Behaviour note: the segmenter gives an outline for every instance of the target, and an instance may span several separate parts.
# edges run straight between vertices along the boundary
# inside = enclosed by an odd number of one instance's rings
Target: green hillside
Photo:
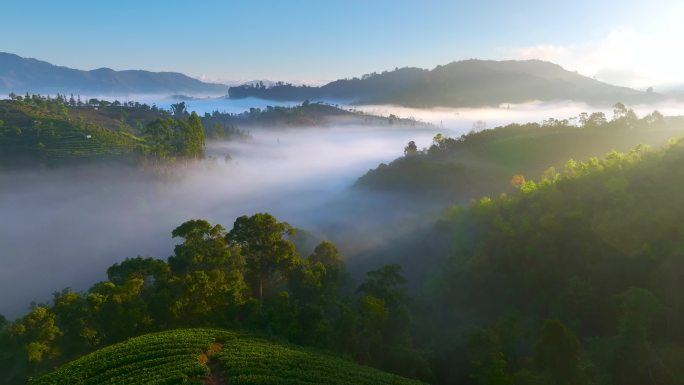
[[[550,167],[561,168],[568,159],[585,160],[594,156],[601,156],[610,151],[626,151],[639,144],[659,146],[671,138],[684,134],[684,123],[678,118],[666,118],[656,111],[641,118],[620,103],[616,107],[614,119],[608,121],[603,113],[583,114],[571,120],[548,119],[542,123],[514,124],[470,133],[457,138],[436,137],[433,145],[427,150],[407,150],[405,156],[369,171],[356,181],[356,187],[377,191],[389,191],[397,193],[410,193],[443,199],[447,202],[465,203],[482,195],[513,191],[510,181],[513,175],[537,176]]]
[[[5,100],[0,101],[0,165],[7,167],[28,164],[54,164],[75,161],[113,159],[135,160],[146,151],[147,146],[142,138],[125,131],[114,131],[70,112],[66,105],[60,101],[49,101],[35,98],[29,101]]]
[[[195,113],[173,114],[144,104],[129,102],[123,104],[92,99],[85,102],[61,95],[54,98],[32,95],[21,96],[10,94],[10,100],[0,100],[0,168],[7,169],[29,166],[58,166],[66,164],[90,164],[95,162],[110,161],[132,164],[162,164],[171,163],[180,158],[203,158],[205,136],[201,120]]]
[[[327,353],[318,352],[294,346],[277,343],[242,333],[207,329],[181,329],[144,335],[99,350],[69,363],[51,373],[30,381],[29,385],[68,384],[96,385],[117,384],[127,385],[144,384],[263,384],[420,384],[418,382],[359,365]]]
[[[520,180],[518,193],[493,199],[485,197],[471,204],[469,208],[455,207],[440,227],[453,241],[450,251],[422,256],[435,270],[428,300],[436,310],[422,322],[431,332],[437,360],[438,383],[460,383],[467,378],[477,378],[476,384],[490,384],[488,376],[499,376],[503,384],[684,384],[684,338],[681,277],[684,258],[683,228],[684,142],[671,141],[662,151],[640,146],[627,153],[610,152],[604,159],[593,158],[585,162],[568,161],[561,173],[549,172],[536,182]]]

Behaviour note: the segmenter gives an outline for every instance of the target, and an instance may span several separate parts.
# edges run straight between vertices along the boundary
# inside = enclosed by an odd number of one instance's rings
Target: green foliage
[[[192,379],[209,374],[209,368],[199,361],[199,356],[208,349],[215,340],[217,332],[190,329],[169,331],[157,334],[149,334],[107,347],[85,356],[62,367],[51,373],[29,381],[30,385],[51,384],[115,384],[188,383]]]
[[[266,213],[237,218],[231,231],[203,220],[190,220],[173,229],[172,236],[181,240],[167,261],[141,257],[130,258],[107,269],[107,281],[96,283],[86,292],[79,293],[66,289],[55,294],[52,303],[37,307],[27,316],[11,324],[6,339],[0,338],[0,349],[15,354],[12,358],[0,356],[0,369],[10,365],[16,370],[0,378],[6,382],[19,383],[17,379],[30,373],[40,373],[61,362],[105,345],[150,332],[188,326],[244,328],[302,343],[340,351],[367,363],[414,377],[428,377],[430,372],[422,353],[414,349],[408,334],[410,319],[401,268],[393,264],[371,272],[352,298],[344,297],[346,275],[343,262],[335,245],[328,241],[321,242],[307,258],[301,258],[290,239],[295,229]],[[118,370],[122,372],[142,368],[144,363]],[[170,375],[180,379],[181,374],[171,370]],[[393,349],[395,353],[388,355],[385,349]],[[199,368],[182,364],[180,368]],[[159,358],[166,363],[172,358]]]
[[[628,118],[620,117],[608,122],[602,113],[583,114],[570,120],[549,119],[542,123],[510,124],[506,126],[475,131],[457,138],[447,138],[437,134],[428,150],[420,150],[410,143],[404,149],[405,156],[371,170],[356,181],[355,187],[379,191],[417,194],[429,199],[437,199],[446,204],[457,203],[464,204],[483,195],[514,192],[521,184],[512,186],[508,183],[514,175],[527,177],[540,175],[550,166],[561,170],[569,158],[583,160],[602,155],[612,150],[626,151],[639,144],[662,145],[670,138],[684,133],[681,119],[665,118],[656,111],[640,119]],[[534,189],[532,184],[525,186],[525,191]]]
[[[187,119],[183,118],[179,119],[167,118],[158,119],[148,124],[144,132],[144,138],[149,143],[152,156],[157,160],[162,161],[172,159],[176,156],[189,159],[199,159],[204,156],[205,138],[203,126],[201,121],[197,114],[193,112]]]
[[[200,383],[212,376],[217,376],[232,384],[308,384],[315,383],[338,384],[414,384],[420,383],[355,364],[330,354],[277,343],[243,333],[204,329],[180,329],[159,333],[149,334],[104,348],[65,365],[51,373],[29,381],[29,385],[66,384],[95,384],[99,385],[114,384],[165,384]]]
[[[246,262],[246,278],[251,285],[253,294],[261,301],[274,294],[273,289],[280,281],[285,280],[289,272],[297,263],[299,257],[296,253],[294,244],[286,237],[294,233],[294,229],[288,224],[284,222],[279,222],[271,215],[267,213],[259,213],[250,217],[242,216],[236,219],[233,229],[227,234],[226,238],[231,245],[240,247]]]
[[[561,385],[566,384],[574,384],[578,382],[579,376],[579,370],[578,365],[580,349],[578,338],[560,321],[556,320],[546,320],[541,330],[539,340],[536,346],[536,363],[541,370],[549,372],[554,383]]]
[[[447,180],[460,171],[467,176],[470,165],[450,163],[455,155],[492,160],[498,171],[482,173],[484,179],[502,176],[498,182],[513,194],[493,195],[495,183],[471,186],[457,200],[487,188],[492,197],[473,199],[469,207],[453,207],[437,225],[414,236],[420,238],[412,267],[433,271],[425,292],[408,293],[402,267],[393,263],[368,272],[358,288],[349,287],[344,264],[335,245],[328,241],[296,249],[293,227],[265,213],[239,217],[230,231],[203,220],[190,220],[173,229],[172,236],[180,241],[167,261],[135,257],[109,267],[106,280],[81,293],[65,290],[56,293],[51,304],[35,306],[30,314],[0,329],[0,381],[14,383],[93,349],[149,332],[187,326],[242,328],[298,343],[336,350],[361,362],[399,374],[441,383],[512,384],[682,384],[684,352],[684,288],[680,274],[684,266],[684,194],[684,143],[672,140],[663,151],[640,145],[627,152],[610,151],[604,158],[569,156],[547,168],[538,161],[563,156],[561,143],[585,144],[617,134],[638,138],[654,132],[665,124],[656,113],[637,121],[629,110],[616,105],[616,118],[608,123],[601,114],[580,116],[581,128],[551,118],[540,125],[513,126],[471,134],[459,140],[436,137],[432,148],[400,159],[396,165],[378,168],[407,171],[413,185],[435,182],[423,172]],[[346,367],[299,349],[270,344],[264,340],[212,331],[191,331],[210,335],[197,338],[192,353],[150,352],[151,362],[111,361],[116,374],[148,370],[139,377],[169,375],[169,382],[196,381],[209,369],[196,359],[216,341],[224,343],[224,350],[213,356],[211,368],[222,365],[232,383],[300,383],[302,375],[314,382],[332,383],[331,367]],[[199,143],[199,118],[192,115],[183,122],[164,117],[149,124],[145,145],[166,157],[189,156]],[[83,363],[94,378],[110,369]],[[69,364],[55,373],[82,375]],[[540,180],[523,177],[531,169],[539,170]],[[367,380],[341,376],[343,382],[362,383]],[[98,359],[104,366],[113,351]],[[535,154],[540,143],[549,147]],[[164,373],[151,369],[158,362]]]
[[[268,106],[264,109],[258,108],[251,108],[247,111],[235,114],[216,111],[204,115],[201,120],[207,129],[207,138],[249,138],[249,133],[244,129],[251,127],[285,127],[292,126],[299,127],[322,126],[333,124],[348,123],[370,125],[384,125],[393,124],[414,126],[421,123],[412,118],[406,119],[397,118],[396,116],[384,117],[367,114],[360,111],[343,109],[336,105],[332,105],[321,102],[311,103],[304,103],[290,107],[276,106]]]
[[[422,319],[431,330],[449,330],[453,337],[489,325],[511,314],[519,314],[521,330],[513,337],[506,337],[498,327],[482,333],[477,342],[468,344],[455,337],[450,338],[452,347],[439,332],[432,335],[437,355],[446,356],[436,369],[439,381],[458,383],[471,378],[483,383],[496,379],[513,383],[602,384],[679,384],[684,375],[681,364],[684,333],[678,322],[684,315],[678,303],[683,285],[671,271],[682,267],[684,227],[678,225],[684,213],[684,199],[680,192],[684,185],[684,143],[673,142],[664,149],[656,151],[640,145],[627,153],[611,152],[604,158],[591,158],[585,162],[569,161],[562,175],[549,170],[533,189],[495,199],[483,199],[451,218],[445,227],[457,241],[448,258],[443,258],[433,282],[432,298],[425,298],[438,311]]]
[[[0,101],[0,116],[4,123],[0,125],[0,165],[6,167],[31,166],[36,164],[59,165],[72,162],[117,161],[134,164],[149,162],[168,162],[180,158],[201,158],[204,153],[204,131],[201,120],[196,114],[180,119],[172,119],[168,113],[139,103],[107,103],[93,99],[87,103],[73,103],[60,94],[55,100],[33,95],[25,98]]]

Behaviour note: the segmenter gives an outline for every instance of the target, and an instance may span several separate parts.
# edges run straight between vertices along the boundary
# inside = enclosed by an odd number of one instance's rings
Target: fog
[[[460,130],[472,127],[473,123],[480,121],[485,123],[488,128],[492,128],[512,123],[540,122],[547,118],[566,119],[577,117],[581,112],[604,112],[609,119],[613,116],[613,107],[608,105],[600,106],[589,105],[585,103],[566,101],[564,102],[531,102],[520,104],[503,104],[497,107],[481,108],[437,108],[425,109],[386,105],[369,105],[355,106],[355,108],[366,113],[387,116],[391,114],[403,117],[411,117],[437,126]],[[666,115],[683,115],[684,105],[681,101],[672,100],[654,104],[629,105],[640,117],[657,110]]]
[[[209,143],[207,150],[210,159],[195,165],[178,167],[171,174],[163,177],[126,168],[101,166],[0,174],[0,236],[2,269],[0,275],[0,313],[13,318],[26,310],[31,300],[47,300],[52,292],[67,287],[80,290],[103,278],[107,267],[127,257],[143,254],[166,259],[172,252],[171,230],[187,219],[201,218],[230,227],[237,216],[269,211],[278,218],[325,238],[340,240],[340,236],[326,233],[335,227],[331,224],[336,212],[352,212],[354,208],[341,209],[341,202],[351,202],[359,208],[367,197],[353,197],[347,190],[357,177],[381,162],[401,156],[405,143],[412,139],[427,146],[435,132],[430,128],[402,129],[345,126],[320,129],[295,129],[284,131],[259,130],[253,133],[253,140],[244,142]],[[232,161],[225,161],[225,153],[230,153]]]
[[[202,218],[229,228],[237,216],[267,212],[320,238],[330,239],[338,244],[344,256],[349,258],[430,220],[424,213],[439,212],[430,203],[405,200],[402,196],[371,195],[349,189],[354,181],[369,169],[401,156],[406,142],[414,139],[419,147],[427,147],[437,132],[455,136],[470,131],[473,121],[485,120],[490,128],[500,123],[540,121],[549,117],[566,118],[591,109],[584,105],[570,104],[545,105],[533,104],[493,109],[417,110],[388,106],[363,106],[357,108],[370,112],[414,117],[435,124],[431,126],[351,126],[333,125],[321,128],[296,128],[285,130],[253,129],[251,141],[208,143],[208,159],[197,164],[176,167],[170,175],[162,176],[129,168],[97,166],[0,173],[0,277],[0,313],[13,318],[25,312],[32,300],[47,301],[52,292],[67,287],[82,291],[105,277],[106,267],[127,257],[143,255],[166,259],[172,252],[174,241],[170,237],[171,230],[187,219]],[[190,108],[199,110],[197,101],[189,101]],[[230,154],[232,160],[226,161],[225,154]]]

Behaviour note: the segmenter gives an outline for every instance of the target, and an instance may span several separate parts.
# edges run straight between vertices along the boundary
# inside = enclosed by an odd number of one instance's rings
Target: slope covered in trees
[[[205,134],[201,121],[195,113],[184,116],[172,116],[169,112],[137,103],[112,103],[95,99],[84,102],[60,95],[54,99],[33,95],[19,96],[11,94],[11,100],[0,100],[0,167],[10,169],[23,166],[77,164],[101,161],[115,161],[133,164],[146,163],[166,163],[179,158],[200,158],[204,156]]]
[[[532,101],[562,101],[569,100],[595,104],[608,104],[618,100],[634,103],[644,103],[665,100],[664,96],[651,92],[643,92],[628,88],[610,85],[566,70],[555,64],[537,60],[514,61],[466,60],[451,63],[428,70],[416,68],[404,68],[365,75],[361,78],[345,79],[334,81],[320,87],[302,86],[280,83],[268,87],[261,84],[250,84],[230,88],[229,93],[230,98],[255,97],[272,100],[339,100],[359,104],[392,104],[415,107],[468,107],[497,106],[503,103],[522,103]]]
[[[167,261],[141,257],[127,259],[108,268],[106,280],[81,293],[67,289],[55,293],[52,302],[34,305],[29,313],[12,323],[0,318],[0,382],[19,384],[28,376],[36,377],[82,354],[146,333],[188,327],[210,327],[248,331],[341,353],[357,361],[405,376],[442,384],[683,384],[684,343],[681,272],[684,267],[682,218],[684,214],[684,142],[672,140],[660,151],[639,145],[627,153],[611,152],[604,158],[590,157],[586,161],[566,160],[561,166],[540,171],[540,179],[510,172],[503,180],[513,191],[500,195],[493,190],[468,206],[454,206],[428,231],[408,233],[386,257],[391,264],[367,272],[357,284],[345,271],[345,263],[332,243],[324,241],[304,257],[295,228],[264,213],[237,218],[230,230],[198,219],[185,222],[171,232],[180,241]],[[618,108],[614,121],[589,129],[591,117],[576,132],[604,129],[616,134],[633,123],[647,132],[663,122],[656,113],[644,120]],[[454,148],[487,144],[500,131],[495,130],[452,142]],[[430,273],[413,280],[408,287],[404,273],[419,269]]]
[[[324,126],[332,124],[387,125],[411,125],[424,124],[412,119],[403,119],[395,116],[383,117],[371,115],[326,104],[305,102],[301,105],[289,107],[268,107],[264,109],[254,108],[239,114],[223,113],[216,111],[199,116],[194,112],[189,112],[184,101],[172,105],[169,111],[137,102],[112,102],[95,99],[82,101],[79,97],[59,95],[55,98],[32,95],[20,96],[11,93],[9,100],[0,100],[0,168],[10,169],[22,166],[78,164],[102,161],[115,161],[132,164],[169,164],[181,159],[197,159],[203,157],[205,140],[236,140],[249,138],[251,129]]]
[[[30,381],[29,385],[86,384],[100,385],[111,384],[141,385],[156,384],[242,384],[246,385],[305,384],[419,384],[420,382],[406,379],[356,364],[322,351],[309,350],[260,338],[244,333],[205,329],[179,329],[171,331],[149,334],[104,348],[65,365],[51,373]]]
[[[387,165],[383,164],[360,177],[354,186],[365,190],[413,194],[447,201],[465,203],[484,194],[513,191],[509,181],[513,174],[539,175],[548,167],[562,167],[569,157],[581,160],[604,154],[612,150],[625,151],[639,144],[662,145],[670,138],[684,133],[684,121],[680,118],[665,118],[657,111],[640,118],[623,104],[618,102],[615,106],[614,117],[609,121],[603,113],[582,114],[573,120],[548,119],[542,123],[514,124],[470,133],[457,138],[448,138],[438,134],[429,149],[420,150],[415,147],[407,146],[404,157],[399,158]]]
[[[547,172],[540,180],[519,182],[519,193],[491,198],[481,198],[466,209],[455,208],[440,226],[453,238],[453,249],[429,262],[436,267],[427,298],[433,313],[423,321],[429,326],[436,355],[436,374],[441,383],[510,384],[681,384],[684,379],[684,343],[681,275],[684,261],[681,219],[684,214],[684,203],[681,192],[684,182],[684,142],[673,142],[662,152],[639,147],[627,153],[612,152],[604,159],[593,158],[585,162],[568,161],[561,173]]]
[[[411,321],[401,268],[393,264],[370,272],[359,286],[350,282],[336,247],[328,241],[321,242],[308,256],[302,257],[292,240],[296,239],[296,230],[268,214],[238,217],[230,231],[202,220],[187,221],[173,230],[172,236],[181,240],[167,261],[141,257],[131,258],[108,268],[106,281],[95,284],[87,292],[77,292],[67,289],[55,293],[52,302],[33,306],[30,313],[10,324],[3,322],[0,328],[0,382],[11,384],[22,383],[25,376],[40,374],[60,363],[100,347],[146,333],[182,327],[214,327],[249,330],[286,339],[295,343],[315,346],[343,353],[362,363],[372,365],[411,377],[427,377],[430,372],[427,362],[416,349],[409,333]]]
[[[332,125],[349,125],[382,126],[393,125],[406,126],[427,125],[412,118],[401,118],[392,114],[386,117],[369,114],[352,109],[347,110],[342,108],[321,102],[311,103],[306,99],[302,104],[289,107],[275,106],[268,106],[264,109],[258,108],[253,108],[241,113],[224,113],[217,111],[204,114],[202,120],[210,138],[219,138],[235,130],[244,133],[245,130],[256,129],[279,129],[291,127],[324,127]]]

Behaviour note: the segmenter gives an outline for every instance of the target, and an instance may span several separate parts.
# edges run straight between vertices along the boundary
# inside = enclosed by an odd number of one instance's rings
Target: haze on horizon
[[[19,32],[0,42],[0,50],[79,69],[111,68],[182,72],[206,81],[223,82],[263,79],[318,84],[326,81],[407,66],[429,68],[461,59],[540,59],[554,62],[568,69],[609,83],[643,89],[652,86],[662,89],[683,83],[684,54],[675,48],[684,29],[678,18],[684,10],[684,5],[675,0],[603,2],[580,1],[562,4],[530,0],[518,2],[435,1],[430,3],[385,1],[317,2],[308,0],[291,3],[271,1],[204,2],[189,4],[179,1],[165,2],[162,8],[158,3],[121,1],[117,7],[102,7],[92,2],[74,1],[67,4],[41,1],[31,3],[13,2],[4,5],[5,29]],[[23,24],[28,13],[32,21],[31,25]]]

